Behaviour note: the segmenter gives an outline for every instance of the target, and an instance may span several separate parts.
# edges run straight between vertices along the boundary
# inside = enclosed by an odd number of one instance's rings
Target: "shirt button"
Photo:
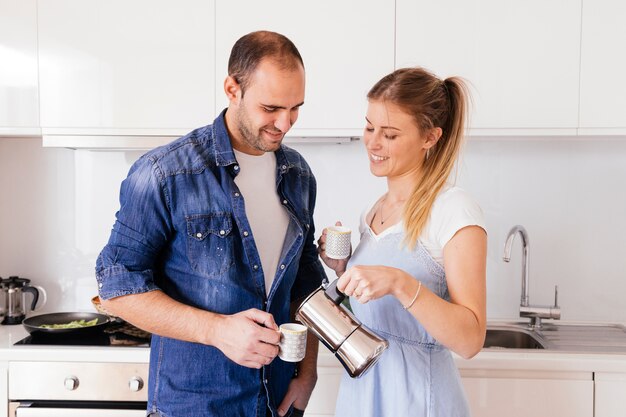
[[[98,285],[99,288],[102,288],[103,286],[102,282],[101,284],[100,282]]]
[[[258,270],[259,266],[258,268],[258,265],[254,264],[256,265],[253,265],[253,269],[256,270]]]
[[[224,230],[220,230],[219,233],[221,236],[225,235],[225,231]]]
[[[283,264],[281,264],[280,267],[281,270],[284,270],[285,269],[285,265]]]
[[[234,194],[235,197],[239,197],[240,195],[240,193],[236,192]]]
[[[286,205],[287,203],[288,205],[288,201],[285,199],[281,202]]]
[[[282,165],[281,169],[282,168],[284,170],[288,169],[287,168],[287,166],[286,165]]]
[[[240,170],[239,169],[239,166],[238,165],[234,165],[233,169],[236,171]]]
[[[196,236],[198,238],[202,238],[202,233],[197,233]]]
[[[243,234],[246,238],[249,234],[247,231],[244,231]]]
[[[268,382],[268,381],[269,380],[265,379],[263,380],[266,385]]]

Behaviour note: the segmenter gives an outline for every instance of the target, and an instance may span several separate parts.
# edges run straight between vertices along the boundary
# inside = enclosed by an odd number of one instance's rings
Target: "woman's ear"
[[[227,76],[224,82],[224,90],[226,95],[229,102],[237,101],[240,98],[241,88],[240,84],[236,81],[234,77],[230,76]]]
[[[435,128],[429,129],[427,133],[426,134],[426,140],[424,144],[424,148],[428,150],[429,149],[436,145],[436,144],[441,137],[442,135],[442,130],[439,126]]]

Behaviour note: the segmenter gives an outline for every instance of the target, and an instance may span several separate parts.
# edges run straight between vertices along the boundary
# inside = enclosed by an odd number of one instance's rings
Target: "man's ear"
[[[239,83],[231,76],[227,76],[224,82],[224,89],[227,99],[231,102],[240,100],[241,94],[241,87]]]
[[[431,129],[427,131],[426,136],[426,140],[424,144],[424,148],[428,150],[429,149],[436,145],[436,144],[441,137],[442,135],[442,130],[440,127],[436,127]]]

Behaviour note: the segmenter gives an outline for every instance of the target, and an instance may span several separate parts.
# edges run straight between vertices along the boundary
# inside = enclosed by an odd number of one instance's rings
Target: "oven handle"
[[[114,409],[64,408],[42,407],[30,407],[31,403],[9,403],[9,417],[145,417],[147,410],[127,409]]]

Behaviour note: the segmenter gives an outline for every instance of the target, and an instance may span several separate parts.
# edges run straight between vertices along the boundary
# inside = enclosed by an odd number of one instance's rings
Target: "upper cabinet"
[[[41,124],[44,134],[144,135],[157,134],[181,135],[196,127],[210,123],[214,116],[214,2],[207,0],[183,0],[174,2],[163,0],[108,0],[40,0],[38,5]]]
[[[580,134],[607,134],[626,135],[626,79],[624,75],[626,71],[626,56],[624,52],[626,45],[626,3],[614,0],[584,1],[582,23],[581,76],[580,130]]]
[[[175,2],[163,0],[0,0],[0,136],[43,134],[46,146],[129,147],[151,147],[211,122],[227,104],[223,88],[230,51],[236,39],[249,32],[262,29],[280,32],[292,39],[303,56],[307,76],[305,103],[290,136],[343,137],[362,135],[368,91],[375,82],[395,68],[421,65],[444,77],[455,75],[468,79],[473,98],[469,134],[475,136],[523,136],[626,135],[626,55],[621,53],[626,35],[626,3],[613,0],[359,0],[300,2],[296,5],[288,0],[183,0]]]
[[[380,78],[394,69],[394,0],[354,0],[336,1],[326,0],[295,3],[287,0],[274,0],[262,2],[255,0],[217,0],[216,15],[216,101],[218,110],[228,106],[222,86],[227,73],[227,63],[231,48],[237,39],[246,33],[257,30],[270,30],[284,34],[294,42],[303,57],[306,73],[305,103],[300,112],[299,119],[289,133],[293,136],[361,136],[363,131],[367,104],[366,95],[370,87]]]
[[[37,65],[37,17],[36,0],[0,0],[0,135],[14,136],[35,135],[40,135],[39,122],[38,84]]]
[[[578,124],[581,0],[531,0],[527,1],[497,0],[397,0],[396,67],[421,65],[441,76],[459,75],[470,81],[473,97],[470,132],[474,135],[575,135]]]

